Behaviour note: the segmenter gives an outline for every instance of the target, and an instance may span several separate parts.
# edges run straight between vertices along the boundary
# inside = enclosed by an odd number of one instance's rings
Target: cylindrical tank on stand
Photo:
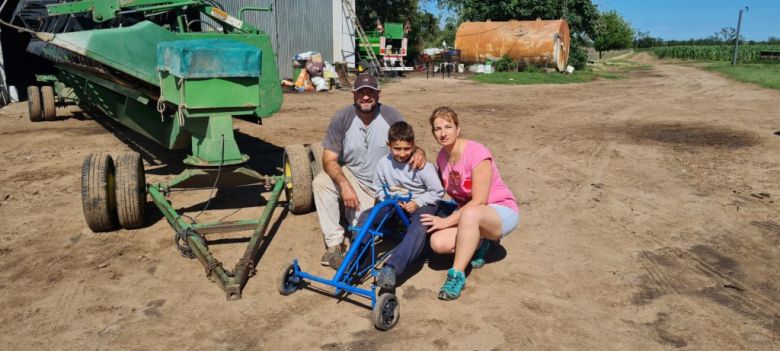
[[[524,65],[533,65],[543,67],[550,67],[562,72],[566,69],[570,47],[570,34],[568,25],[565,20],[543,20],[525,21],[509,20],[511,21],[465,22],[460,25],[456,33],[455,47],[461,51],[461,62],[468,63],[479,63],[489,60],[497,60],[506,55]]]

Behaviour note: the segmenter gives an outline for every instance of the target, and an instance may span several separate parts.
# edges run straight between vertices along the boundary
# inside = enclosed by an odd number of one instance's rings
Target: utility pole
[[[740,9],[739,14],[738,23],[736,31],[735,45],[732,63],[732,65],[736,65],[737,63],[738,56],[738,52],[740,33],[741,25],[743,13],[743,9]],[[748,7],[745,7],[744,11],[748,11]]]

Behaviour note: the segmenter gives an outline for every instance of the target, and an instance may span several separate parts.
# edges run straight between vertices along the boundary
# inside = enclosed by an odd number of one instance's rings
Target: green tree
[[[455,11],[463,21],[504,21],[514,19],[518,20],[551,19],[567,19],[572,35],[578,38],[588,39],[595,36],[596,23],[599,15],[597,7],[591,0],[512,0],[496,1],[474,0],[438,0],[440,6],[449,8]]]
[[[474,0],[438,0],[439,6],[451,9],[457,13],[461,21],[484,21],[488,20],[503,21],[514,19],[518,20],[551,19],[564,19],[568,22],[572,38],[569,59],[569,64],[580,70],[584,68],[587,62],[587,53],[585,48],[596,35],[596,24],[599,17],[599,12],[596,5],[590,0],[510,0],[496,1]]]
[[[407,57],[413,59],[418,57],[419,53],[437,39],[440,34],[439,24],[439,19],[434,15],[425,11],[420,11],[411,19],[411,30],[407,37],[408,37],[408,46],[409,52]]]
[[[634,32],[630,25],[620,14],[613,10],[602,14],[597,23],[597,31],[594,43],[594,47],[599,53],[599,57],[601,58],[603,51],[624,49],[632,46],[633,40]]]
[[[455,39],[455,35],[460,24],[460,20],[454,17],[450,17],[445,20],[439,17],[439,23],[443,20],[445,21],[443,28],[436,28],[435,34],[431,40],[425,43],[426,47],[442,47],[442,43],[446,42],[448,46],[453,46]]]
[[[718,40],[720,40],[726,43],[733,43],[736,38],[736,29],[733,27],[722,27],[719,31],[715,33],[714,37]],[[744,36],[740,35],[739,41],[745,41]]]
[[[384,0],[380,1],[372,0],[355,0],[355,10],[361,25],[365,31],[375,30],[377,21],[383,23],[387,21],[404,23],[407,20],[412,21],[418,13],[419,7],[419,0]]]
[[[650,36],[650,31],[644,32],[637,29],[634,29],[635,35],[633,41],[633,46],[636,48],[648,48],[660,46],[664,45],[664,40],[660,38],[655,38]]]

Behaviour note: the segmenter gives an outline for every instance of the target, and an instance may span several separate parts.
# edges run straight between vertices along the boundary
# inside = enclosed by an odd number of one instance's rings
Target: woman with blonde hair
[[[519,211],[514,196],[501,177],[491,152],[483,145],[472,140],[460,138],[460,127],[458,117],[455,111],[448,107],[439,107],[429,116],[433,135],[442,147],[436,160],[444,189],[459,206],[450,216],[444,218],[431,215],[423,215],[422,224],[429,226],[428,233],[432,233],[430,240],[431,248],[438,253],[455,255],[452,269],[448,271],[446,280],[439,292],[438,298],[444,300],[453,300],[458,298],[466,282],[464,271],[470,263],[475,269],[484,265],[484,257],[494,244],[515,229],[519,221]]]

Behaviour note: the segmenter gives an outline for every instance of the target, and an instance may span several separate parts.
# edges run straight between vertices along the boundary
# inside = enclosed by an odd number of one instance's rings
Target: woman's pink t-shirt
[[[461,207],[471,200],[472,180],[472,172],[479,162],[486,160],[490,160],[492,171],[492,176],[487,204],[496,204],[504,206],[519,212],[515,199],[511,191],[505,184],[502,179],[494,161],[491,153],[485,146],[474,141],[468,140],[464,148],[463,155],[457,164],[450,164],[448,161],[448,155],[444,149],[440,150],[437,159],[437,164],[441,173],[442,181],[445,190]]]

